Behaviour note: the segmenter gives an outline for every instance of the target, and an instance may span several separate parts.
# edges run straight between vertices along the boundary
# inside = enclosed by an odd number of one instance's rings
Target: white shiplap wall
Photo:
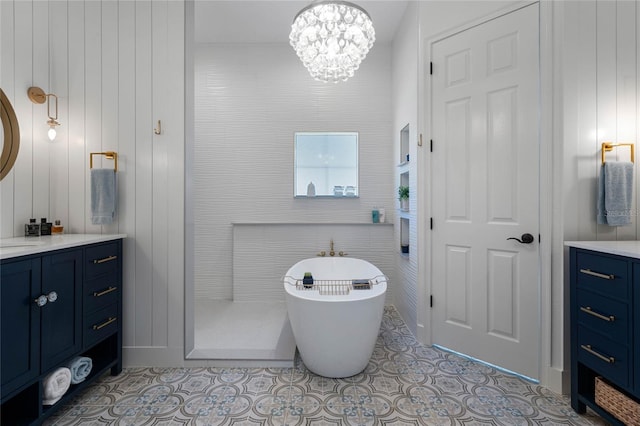
[[[0,184],[0,230],[2,238],[23,235],[23,225],[30,217],[60,219],[68,233],[126,233],[124,268],[124,330],[125,364],[156,363],[170,353],[182,358],[183,308],[184,81],[184,4],[176,1],[4,1],[0,2],[0,84],[15,108],[21,132],[21,144],[15,167]],[[89,152],[118,151],[118,218],[112,225],[96,226],[90,223],[90,189]],[[59,96],[59,127],[56,141],[50,144],[46,135],[46,105],[35,105],[26,97],[27,88],[33,85]],[[164,134],[155,137],[152,129],[157,119],[163,120]],[[113,162],[95,157],[94,167],[113,167]]]
[[[310,77],[290,46],[284,44],[201,44],[195,48],[195,131],[193,177],[194,244],[194,292],[196,298],[233,299],[233,222],[300,223],[329,223],[370,222],[373,206],[386,207],[389,222],[393,223],[394,187],[390,49],[388,45],[376,44],[352,79],[335,85],[316,82]],[[352,199],[293,199],[293,136],[295,131],[359,131],[360,198]],[[330,236],[321,245],[309,245],[308,249],[314,252],[328,248]],[[378,242],[390,251],[394,248],[384,238]],[[365,228],[356,224],[351,232],[364,232]],[[305,230],[302,226],[299,240],[304,241]],[[341,249],[349,252],[351,248],[346,243]],[[278,250],[278,242],[274,241],[274,250]]]
[[[638,143],[638,131],[640,124],[640,3],[632,1],[583,1],[577,2],[567,2],[564,6],[565,25],[564,30],[564,97],[565,119],[563,128],[564,164],[564,235],[566,239],[587,240],[636,240],[640,234],[640,222],[637,215],[640,186],[640,170],[636,162],[635,173],[636,181],[633,205],[633,222],[632,226],[616,227],[596,224],[596,212],[597,182],[601,167],[601,143],[605,141]],[[619,148],[605,156],[610,161],[629,161],[629,152],[627,148]]]
[[[640,171],[636,157],[632,226],[612,227],[596,224],[597,181],[601,171],[601,143],[606,141],[635,143],[638,148],[640,124],[640,4],[636,1],[595,1],[563,2],[556,6],[556,16],[561,16],[561,25],[555,25],[558,41],[555,46],[558,65],[556,70],[560,83],[555,95],[560,100],[557,117],[563,117],[554,124],[554,161],[554,227],[555,233],[552,255],[552,363],[567,368],[570,355],[568,340],[569,334],[568,252],[562,242],[568,240],[637,240],[640,236],[640,221],[637,216],[640,193]],[[629,161],[629,152],[626,147],[606,154],[607,161]],[[565,370],[565,391],[568,385],[568,374]]]

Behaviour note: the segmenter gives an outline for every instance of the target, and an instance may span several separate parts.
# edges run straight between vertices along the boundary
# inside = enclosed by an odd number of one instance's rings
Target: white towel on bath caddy
[[[60,400],[70,387],[71,381],[71,372],[69,368],[64,367],[60,367],[48,375],[43,381],[43,405],[53,405]]]

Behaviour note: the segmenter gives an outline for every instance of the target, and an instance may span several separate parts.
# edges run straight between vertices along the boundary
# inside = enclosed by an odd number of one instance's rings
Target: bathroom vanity
[[[0,373],[1,423],[9,425],[39,424],[109,369],[112,375],[118,375],[122,368],[122,242],[125,235],[100,235],[70,234],[49,236],[0,239],[0,273],[1,369]],[[61,399],[53,405],[43,405],[43,381],[48,374],[66,365],[77,356],[91,357],[93,367],[85,381],[71,386]]]
[[[612,392],[616,399],[625,400],[633,407],[640,399],[640,304],[640,241],[579,241],[565,243],[570,249],[571,381],[571,406],[578,412],[583,414],[588,406],[609,422],[616,425],[625,424],[612,415],[612,410],[597,404],[596,394],[603,391]],[[596,387],[596,377],[600,382]]]

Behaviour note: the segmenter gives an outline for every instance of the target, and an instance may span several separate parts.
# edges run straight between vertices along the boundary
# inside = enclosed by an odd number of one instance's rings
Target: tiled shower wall
[[[386,303],[392,303],[394,290],[400,283],[395,272],[395,255],[389,248],[393,243],[393,224],[382,224],[364,223],[355,224],[233,224],[233,300],[242,301],[284,301],[283,277],[291,266],[303,259],[316,257],[320,251],[329,252],[329,241],[333,239],[335,252],[346,252],[348,257],[364,259],[373,264],[387,276],[389,287],[386,296]],[[349,279],[354,277],[343,277]]]
[[[298,226],[295,231],[301,250],[313,253],[328,249],[330,234],[321,241],[307,238],[315,223],[356,223],[352,226],[346,225],[342,250],[349,252],[348,235],[356,237],[368,229],[358,224],[371,222],[371,211],[374,206],[386,208],[388,223],[394,221],[394,176],[392,123],[390,46],[377,43],[354,76],[345,83],[327,84],[313,81],[288,43],[276,44],[200,44],[195,51],[195,131],[193,176],[194,246],[195,298],[233,299],[233,223],[308,223],[310,227]],[[295,131],[359,131],[359,198],[340,199],[310,198],[293,198],[293,139]],[[284,235],[282,240],[273,240],[272,250],[263,253],[264,259],[274,256],[291,235]],[[374,246],[393,250],[392,240],[381,235],[380,239],[371,241]],[[256,238],[262,239],[261,227],[255,226]]]

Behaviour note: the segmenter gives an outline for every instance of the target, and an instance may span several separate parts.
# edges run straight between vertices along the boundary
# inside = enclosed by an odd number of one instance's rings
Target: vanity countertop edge
[[[614,255],[618,255],[638,259],[640,259],[640,241],[636,240],[625,240],[623,241],[565,241],[564,244],[566,246],[600,252]]]
[[[10,259],[17,257],[43,253],[56,250],[76,247],[91,244],[126,238],[126,234],[64,234],[58,235],[32,237],[16,237],[0,239],[0,260]]]

